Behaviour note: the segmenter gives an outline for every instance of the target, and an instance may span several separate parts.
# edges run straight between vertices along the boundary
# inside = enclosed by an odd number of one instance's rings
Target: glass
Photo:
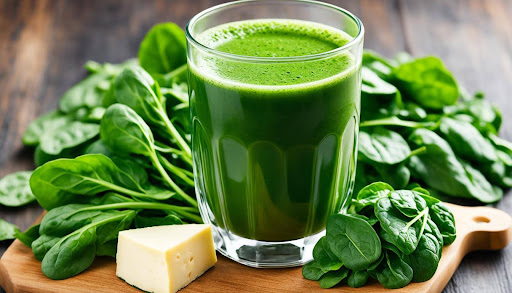
[[[349,12],[336,6],[316,1],[261,0],[257,1],[239,1],[215,6],[196,15],[187,26],[187,52],[189,68],[189,88],[192,130],[192,150],[196,188],[200,211],[204,222],[212,224],[217,250],[227,257],[243,264],[255,267],[283,267],[303,265],[312,259],[312,251],[315,244],[325,233],[325,224],[328,216],[342,211],[350,199],[354,183],[359,123],[363,26],[359,19]],[[251,57],[222,52],[208,46],[201,34],[207,30],[231,22],[262,19],[307,21],[343,31],[352,39],[341,47],[318,54],[293,57]],[[311,68],[311,76],[305,76],[308,81],[303,83],[299,80],[291,85],[273,85],[273,80],[261,79],[267,68],[272,68],[272,72],[294,74],[294,68]],[[316,80],[313,73],[333,69],[336,73]],[[238,70],[239,76],[232,78],[232,70]]]

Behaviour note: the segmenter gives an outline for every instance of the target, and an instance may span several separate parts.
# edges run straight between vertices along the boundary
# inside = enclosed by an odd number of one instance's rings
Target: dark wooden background
[[[145,1],[84,0],[80,1],[0,0],[0,177],[14,171],[32,169],[32,151],[23,148],[21,138],[23,131],[34,118],[47,111],[56,107],[59,97],[71,86],[85,76],[84,63],[90,59],[101,62],[119,62],[136,55],[139,43],[148,29],[157,22],[172,21],[183,27],[193,15],[206,8],[223,1],[195,1],[191,0]],[[440,56],[447,66],[470,91],[483,90],[491,101],[498,105],[502,112],[504,124],[500,135],[512,141],[512,28],[512,1],[508,0],[360,0],[342,1],[329,1],[349,10],[361,18],[366,28],[365,46],[391,57],[401,51],[407,51],[415,56],[432,55]],[[512,245],[502,251],[473,253],[467,256],[446,288],[444,292],[504,292],[512,292]],[[27,229],[43,210],[35,204],[28,207],[17,209],[0,208],[0,217]],[[512,213],[512,195],[508,194],[496,207]],[[0,246],[0,253],[4,252],[10,242],[2,242]]]

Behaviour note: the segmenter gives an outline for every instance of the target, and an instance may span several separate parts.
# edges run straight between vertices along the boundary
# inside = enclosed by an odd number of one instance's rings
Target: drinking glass
[[[196,191],[203,222],[212,224],[217,251],[223,255],[240,263],[255,267],[285,267],[302,265],[311,260],[314,245],[325,233],[325,227],[328,216],[343,211],[350,199],[354,183],[359,122],[362,50],[364,30],[361,21],[348,11],[330,4],[314,1],[270,0],[249,1],[222,4],[203,11],[191,19],[186,29],[192,138],[192,150]],[[236,55],[219,51],[206,45],[200,36],[207,30],[226,23],[259,19],[283,19],[313,22],[343,31],[351,37],[350,41],[341,47],[327,52],[312,55],[289,57],[256,57]],[[329,63],[340,71],[328,78],[289,85],[262,84],[250,80],[264,66],[281,69],[301,65],[321,70],[321,62],[334,61]],[[243,82],[226,78],[222,71],[245,68],[242,72],[248,76]]]

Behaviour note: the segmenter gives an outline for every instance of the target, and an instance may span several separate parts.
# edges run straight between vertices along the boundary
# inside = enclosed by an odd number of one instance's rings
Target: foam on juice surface
[[[287,91],[298,87],[302,88],[315,87],[328,83],[335,82],[345,78],[353,72],[354,64],[354,58],[348,51],[317,58],[308,58],[308,60],[292,60],[284,62],[272,62],[277,57],[293,57],[314,55],[328,52],[343,46],[351,41],[352,37],[342,31],[329,26],[307,21],[280,19],[261,19],[228,23],[207,30],[197,37],[198,41],[208,47],[222,52],[240,56],[246,56],[245,60],[236,60],[215,55],[206,55],[190,67],[196,74],[222,87],[236,87],[240,90],[244,88],[252,90],[258,89],[266,91]],[[262,57],[266,60],[253,61],[250,57]]]

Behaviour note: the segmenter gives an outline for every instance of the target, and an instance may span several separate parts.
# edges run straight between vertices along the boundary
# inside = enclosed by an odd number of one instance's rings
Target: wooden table
[[[60,96],[72,85],[86,76],[82,66],[89,59],[102,62],[119,62],[136,55],[140,41],[148,29],[157,22],[172,21],[183,27],[194,14],[221,1],[170,0],[166,1],[125,1],[103,0],[71,1],[21,0],[1,0],[0,5],[0,177],[17,170],[32,169],[32,151],[23,148],[20,137],[30,121],[41,114],[55,107]],[[390,57],[400,51],[407,51],[416,56],[433,54],[441,57],[447,66],[470,91],[482,90],[502,111],[504,121],[501,136],[512,141],[512,83],[512,18],[512,1],[506,0],[427,0],[377,0],[328,1],[348,9],[361,18],[366,28],[365,47],[376,50]],[[512,292],[512,245],[500,252],[479,252],[467,256],[444,292]],[[0,217],[27,229],[43,210],[35,204],[21,209],[0,208]],[[508,195],[496,206],[512,214],[512,196]],[[10,242],[2,242],[0,246],[0,252],[4,252]]]

